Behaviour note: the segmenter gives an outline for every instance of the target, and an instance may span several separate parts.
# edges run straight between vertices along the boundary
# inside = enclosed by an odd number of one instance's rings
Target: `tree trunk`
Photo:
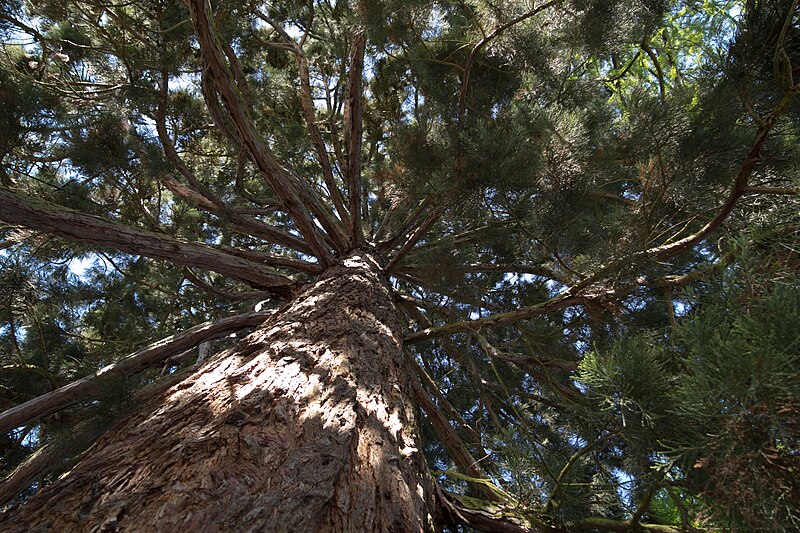
[[[398,313],[372,259],[364,252],[327,271],[282,312],[277,313],[232,350],[219,354],[186,380],[120,423],[92,447],[72,471],[17,509],[0,517],[0,530],[11,532],[52,531],[273,531],[310,532],[333,531],[431,531],[435,491],[417,444],[408,373],[402,350]]]

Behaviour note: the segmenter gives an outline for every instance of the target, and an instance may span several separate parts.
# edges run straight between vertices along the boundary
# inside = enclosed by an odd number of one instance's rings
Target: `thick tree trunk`
[[[303,532],[338,531],[431,531],[434,489],[416,442],[408,372],[404,362],[396,308],[371,259],[364,253],[332,268],[282,312],[274,315],[235,349],[218,355],[192,376],[128,418],[102,438],[69,473],[21,507],[0,518],[0,530],[11,532],[52,531],[280,531]]]

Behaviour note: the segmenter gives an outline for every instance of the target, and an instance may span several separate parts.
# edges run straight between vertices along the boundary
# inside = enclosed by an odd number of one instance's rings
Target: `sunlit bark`
[[[54,531],[120,530],[125,531],[432,531],[435,493],[416,440],[415,423],[396,310],[376,266],[367,255],[348,258],[341,267],[333,267],[281,313],[277,313],[231,351],[219,354],[187,379],[147,405],[102,438],[70,473],[10,515],[0,518],[2,531],[29,531],[43,528]]]

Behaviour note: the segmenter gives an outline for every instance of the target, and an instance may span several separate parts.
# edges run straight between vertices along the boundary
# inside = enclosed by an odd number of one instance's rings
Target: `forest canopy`
[[[800,3],[796,0],[605,0],[278,1],[133,0],[125,2],[0,0],[0,476],[0,524],[19,516],[102,446],[140,409],[147,410],[244,347],[344,268],[367,268],[385,285],[395,342],[403,351],[404,396],[416,441],[391,458],[431,481],[434,529],[453,531],[776,531],[800,530]],[[226,413],[225,427],[246,424]]]

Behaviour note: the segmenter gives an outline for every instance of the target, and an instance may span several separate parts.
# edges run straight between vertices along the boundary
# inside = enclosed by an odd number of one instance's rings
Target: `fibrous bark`
[[[275,314],[234,349],[217,355],[190,377],[131,416],[97,442],[72,471],[8,516],[0,517],[0,530],[9,532],[60,531],[431,531],[434,492],[416,441],[407,370],[403,358],[398,315],[376,264],[362,253],[329,270],[282,312]]]

